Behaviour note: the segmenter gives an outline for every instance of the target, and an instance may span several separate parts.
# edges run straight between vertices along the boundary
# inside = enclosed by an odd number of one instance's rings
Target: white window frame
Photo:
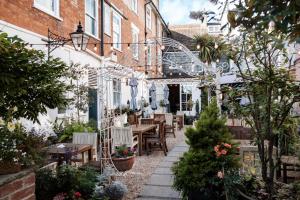
[[[33,7],[38,9],[45,13],[54,17],[62,21],[62,18],[60,18],[60,0],[52,0],[54,4],[54,10],[52,10],[37,2],[39,1],[35,0],[34,0]]]
[[[152,18],[151,20],[152,16],[152,11],[149,5],[147,5],[146,8],[146,14],[145,12],[146,16],[146,28],[150,29],[151,31],[152,25]],[[149,10],[149,15],[148,13]]]
[[[138,0],[131,0],[131,10],[135,12],[137,15],[138,13]]]
[[[137,26],[132,23],[131,25],[132,35],[132,52],[133,58],[137,59],[138,61],[139,57],[139,46],[138,41],[139,43],[139,30]]]
[[[98,0],[93,0],[91,1],[95,1],[95,15],[97,16],[91,16],[91,15],[87,13],[87,0],[85,0],[85,31],[88,35],[98,38]],[[88,24],[87,21],[87,17],[90,17],[94,19],[95,21],[95,34],[94,34],[90,32],[86,30],[88,30],[87,28]]]
[[[104,33],[110,36],[111,36],[111,8],[108,4],[104,2]]]
[[[192,98],[192,93],[193,93],[192,89],[193,89],[192,85],[181,85],[181,95],[180,93],[181,97],[180,95],[181,103],[181,110],[184,111],[192,111],[193,109],[193,108],[190,110],[187,109],[187,104],[189,100],[188,96],[190,96],[191,100]],[[184,87],[187,87],[191,89],[190,93],[186,93],[184,90]],[[184,94],[186,97],[185,101],[182,97],[183,97]]]
[[[121,84],[121,80],[119,79],[113,79],[112,83],[113,95],[113,104],[116,108],[117,107],[121,106],[121,90],[122,92],[121,88],[122,86]],[[116,89],[115,84],[118,84]],[[115,98],[118,96],[118,99]]]
[[[122,39],[122,18],[115,10],[113,13],[113,34],[112,32],[113,37],[113,48],[118,50],[121,51],[122,49],[122,43],[121,45]],[[118,32],[119,37],[118,41],[116,41],[114,40],[115,38],[115,33],[117,33],[117,31],[115,29],[116,26],[120,27],[118,28],[119,30],[119,34]],[[119,19],[118,20],[118,24],[115,24],[115,18]],[[120,43],[115,43],[118,42]]]

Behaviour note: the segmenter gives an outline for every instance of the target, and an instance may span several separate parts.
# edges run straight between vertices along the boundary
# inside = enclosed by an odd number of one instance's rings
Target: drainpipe
[[[153,2],[151,1],[153,0],[148,0],[144,5],[144,31],[145,43],[146,45],[147,35],[147,28],[146,23],[147,9],[147,5]],[[149,73],[147,71],[147,66],[148,68],[147,63],[147,51],[143,51],[146,53],[144,53],[145,57],[145,74]]]
[[[101,11],[101,18],[100,16],[101,25],[100,40],[101,38],[100,45],[100,56],[103,57],[104,55],[104,0],[99,0],[101,1],[100,5]]]

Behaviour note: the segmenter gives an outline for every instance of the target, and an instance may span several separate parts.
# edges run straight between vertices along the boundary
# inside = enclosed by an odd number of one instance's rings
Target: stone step
[[[146,185],[164,186],[172,186],[174,177],[172,176],[174,175],[163,174],[165,175],[159,174],[152,174],[152,175]]]
[[[160,199],[182,199],[180,198],[180,194],[177,190],[176,192],[172,187],[168,187],[149,185],[145,185],[143,190],[140,195],[140,198],[153,199],[153,198]]]
[[[179,161],[179,157],[168,156],[164,158],[163,161],[170,162],[175,162]]]
[[[171,168],[159,168],[161,167],[157,168],[156,169],[154,172],[154,174],[168,175],[172,175],[173,174],[171,170]]]
[[[173,166],[174,162],[172,162],[164,161],[160,163],[158,167],[164,167],[167,168],[165,167],[170,168]]]

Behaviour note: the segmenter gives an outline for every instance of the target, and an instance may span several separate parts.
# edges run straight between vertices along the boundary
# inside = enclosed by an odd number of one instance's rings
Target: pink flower
[[[218,157],[222,156],[221,155],[221,152],[217,152],[216,155]]]
[[[224,177],[224,175],[220,170],[217,174],[218,178],[223,179]]]
[[[219,150],[220,145],[216,145],[214,148],[214,151],[216,152],[220,151]]]
[[[227,151],[223,149],[221,152],[221,154],[226,155],[227,153]]]
[[[225,143],[224,145],[225,147],[230,149],[232,146],[231,144]]]

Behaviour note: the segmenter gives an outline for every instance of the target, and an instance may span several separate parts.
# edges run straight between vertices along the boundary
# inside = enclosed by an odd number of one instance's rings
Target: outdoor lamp
[[[76,32],[70,33],[70,37],[72,41],[74,47],[76,51],[83,50],[83,52],[86,48],[89,40],[89,36],[85,33],[84,34],[83,28],[81,24],[81,22],[78,23],[80,24],[78,24]]]

